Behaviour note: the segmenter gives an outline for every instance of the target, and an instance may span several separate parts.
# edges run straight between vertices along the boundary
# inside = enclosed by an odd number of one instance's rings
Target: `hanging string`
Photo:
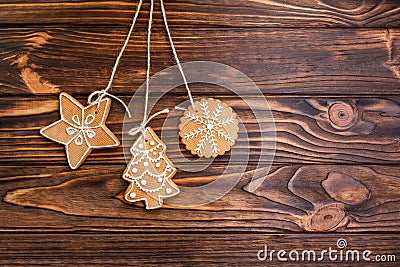
[[[149,118],[147,119],[143,122],[141,124],[139,127],[136,127],[129,130],[128,134],[133,136],[139,133],[140,132],[142,132],[143,135],[147,124],[151,121],[156,117],[162,114],[166,114],[170,112],[170,110],[169,109],[165,109],[163,110],[158,112],[154,114]]]
[[[145,103],[143,119],[142,124],[144,125],[147,119],[149,94],[149,82],[150,78],[151,62],[151,35],[153,19],[154,9],[154,0],[151,0],[151,5],[150,10],[148,27],[147,38],[147,60],[146,81],[145,102]]]
[[[123,105],[126,110],[128,114],[129,118],[131,118],[131,114],[126,104],[119,98],[107,92],[111,89],[113,81],[115,77],[119,64],[124,53],[126,49],[133,32],[143,1],[144,0],[139,0],[138,6],[134,16],[132,22],[130,29],[124,43],[116,60],[113,69],[108,83],[105,89],[93,92],[89,97],[88,99],[88,103],[91,104],[97,103],[99,108],[101,100],[104,98],[102,97],[108,96],[113,98],[117,100]],[[98,96],[97,97],[94,101],[93,98],[94,96]]]
[[[128,114],[129,118],[131,118],[131,114],[129,109],[127,105],[125,104],[123,100],[114,95],[109,93],[105,90],[98,90],[100,91],[96,91],[89,95],[88,99],[88,103],[91,104],[97,103],[98,106],[96,111],[97,113],[102,99],[104,96],[108,96],[118,101],[123,105],[125,109]],[[96,100],[93,101],[93,97],[95,97],[96,95]]]
[[[196,109],[192,95],[191,91],[188,84],[185,73],[184,72],[177,53],[171,34],[168,24],[166,13],[163,0],[160,0],[160,3],[164,22],[171,47],[178,67],[183,79],[191,104],[195,112],[196,110]]]
[[[130,135],[135,135],[139,133],[140,132],[142,132],[143,136],[145,136],[145,129],[148,123],[154,119],[156,117],[162,114],[170,113],[169,109],[165,109],[154,114],[149,118],[148,117],[148,111],[149,93],[150,89],[149,88],[150,77],[151,65],[151,33],[153,20],[154,8],[154,0],[151,0],[151,4],[149,18],[147,40],[147,59],[146,82],[145,101],[143,119],[141,124],[137,127],[130,129],[129,134]]]

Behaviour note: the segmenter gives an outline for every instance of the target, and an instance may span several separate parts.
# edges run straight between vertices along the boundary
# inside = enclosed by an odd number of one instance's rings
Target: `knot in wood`
[[[358,113],[357,108],[348,103],[342,102],[336,102],[329,107],[329,119],[333,127],[341,130],[350,128],[351,127],[355,124],[358,117]]]
[[[350,205],[359,205],[366,201],[370,196],[370,192],[368,188],[363,184],[351,176],[340,172],[330,172],[325,180],[322,181],[322,186],[325,190],[329,196],[337,201]]]
[[[345,208],[343,204],[339,203],[335,203],[331,204],[328,204],[321,207],[312,213],[309,219],[308,225],[311,231],[330,231],[334,230],[345,220],[346,216]]]

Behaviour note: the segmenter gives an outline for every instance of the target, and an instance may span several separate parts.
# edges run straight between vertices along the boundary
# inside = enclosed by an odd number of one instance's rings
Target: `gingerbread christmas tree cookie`
[[[140,136],[130,149],[133,156],[124,173],[122,178],[131,183],[124,194],[124,199],[128,202],[132,202],[145,201],[146,209],[154,209],[162,207],[164,198],[169,198],[179,193],[179,190],[177,186],[171,179],[176,173],[176,169],[171,161],[166,157],[166,146],[158,137],[151,127],[147,127],[143,135]]]

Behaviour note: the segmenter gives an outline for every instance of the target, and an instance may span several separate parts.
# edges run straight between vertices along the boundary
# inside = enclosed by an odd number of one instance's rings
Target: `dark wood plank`
[[[269,1],[265,0],[231,0],[227,1],[197,0],[176,0],[165,2],[172,25],[201,26],[279,27],[333,27],[337,26],[344,27],[395,27],[400,25],[399,15],[400,9],[399,2],[395,0],[384,1],[380,0],[345,0],[341,1],[325,0],[321,1],[315,0],[308,1],[300,0]],[[127,0],[121,1],[89,1],[79,0],[75,1],[39,0],[32,1],[24,0],[13,1],[5,0],[0,5],[0,24],[74,24],[93,25],[106,24],[116,26],[127,25],[135,9],[138,1]],[[144,9],[148,11],[148,1],[145,1]],[[148,15],[143,12],[143,17]]]
[[[314,266],[319,263],[328,266],[370,266],[373,263],[363,260],[362,253],[366,250],[371,250],[370,258],[371,262],[384,257],[375,257],[379,255],[385,255],[387,260],[389,255],[395,255],[397,262],[391,261],[383,262],[384,266],[398,266],[399,241],[394,235],[382,234],[377,240],[375,235],[345,235],[341,234],[329,235],[271,235],[260,233],[233,233],[229,234],[207,233],[193,233],[177,234],[171,231],[159,233],[97,233],[69,234],[0,234],[0,242],[2,249],[0,253],[0,264],[5,265],[13,264],[13,266],[49,265],[68,266],[78,264],[88,266],[115,266],[129,265],[152,266],[168,265],[179,266],[286,266]],[[344,256],[340,262],[340,251],[333,252],[332,256],[337,255],[337,262],[331,261],[327,253],[324,260],[316,262],[308,262],[308,257],[305,253],[305,260],[297,263],[290,261],[286,262],[278,261],[276,254],[278,250],[285,250],[288,254],[292,250],[296,250],[301,254],[305,250],[313,250],[320,256],[322,249],[338,249],[336,242],[340,239],[346,239],[348,246],[343,250],[343,254],[353,250],[358,250],[360,254],[360,261],[351,261],[352,255]],[[274,249],[273,261],[259,261],[257,255],[259,250],[263,250],[266,244],[269,252]]]
[[[206,230],[226,229],[221,231],[244,229],[274,233],[291,232],[343,232],[400,231],[400,195],[398,191],[400,184],[400,166],[347,166],[339,165],[275,166],[269,174],[267,169],[260,169],[259,173],[264,180],[255,192],[251,187],[254,182],[249,183],[254,171],[248,170],[232,191],[215,202],[198,207],[184,208],[168,205],[163,209],[149,212],[144,209],[142,204],[128,205],[121,201],[121,193],[127,188],[127,183],[120,178],[125,166],[121,165],[104,165],[102,166],[86,166],[76,171],[71,171],[66,167],[2,167],[3,173],[0,179],[3,201],[0,206],[3,215],[0,219],[1,230],[14,230],[23,229],[55,231],[101,229],[125,229],[150,230],[165,229],[186,230],[196,228]],[[231,174],[222,174],[226,166],[214,165],[199,173],[179,172],[174,180],[179,186],[198,186],[206,184],[220,177],[224,181],[229,182]]]
[[[256,253],[265,247],[276,250],[337,248],[337,239],[347,239],[347,249],[371,250],[374,255],[397,256],[397,262],[386,262],[383,266],[398,266],[400,221],[400,49],[400,2],[396,0],[292,0],[166,1],[171,28],[182,61],[210,60],[226,64],[242,71],[255,81],[269,101],[276,123],[276,156],[271,170],[264,161],[255,169],[260,160],[260,135],[270,131],[265,127],[259,127],[251,109],[236,95],[222,87],[200,84],[191,85],[196,97],[214,96],[233,106],[244,123],[250,144],[242,136],[238,141],[239,155],[250,156],[248,164],[237,158],[231,162],[231,174],[224,174],[231,154],[220,157],[208,168],[199,172],[179,171],[174,180],[180,187],[205,185],[219,178],[227,184],[237,172],[243,176],[234,189],[217,201],[198,207],[183,208],[166,204],[164,209],[146,212],[142,204],[128,205],[121,200],[127,183],[121,179],[131,139],[121,148],[95,151],[80,169],[72,171],[68,168],[63,147],[43,138],[38,132],[40,128],[59,118],[57,94],[64,90],[83,100],[92,92],[105,86],[136,6],[135,0],[114,1],[4,0],[0,4],[0,199],[0,266],[55,265],[59,266],[100,265],[243,266],[293,266],[292,262],[258,262]],[[145,1],[144,10],[140,15],[135,34],[121,63],[112,92],[127,101],[145,79],[145,37],[149,1]],[[175,64],[161,22],[160,10],[157,4],[153,37],[152,74]],[[160,117],[150,124],[159,132],[163,129],[163,139],[168,145],[170,159],[178,165],[185,164],[180,152],[175,127],[163,128],[164,117]],[[121,139],[124,109],[114,101],[108,124]],[[171,108],[185,100],[185,89],[179,87],[159,102],[156,109]],[[238,92],[254,100],[252,108],[258,110],[265,104],[243,84]],[[370,266],[372,262],[338,263],[344,266]],[[227,72],[212,73],[220,79],[226,78]],[[315,266],[315,263],[300,262],[299,266]],[[338,266],[325,259],[323,266]],[[196,70],[187,70],[187,76],[196,75]],[[262,179],[250,181],[253,174]],[[196,169],[199,164],[193,161],[191,168]],[[195,159],[188,152],[186,158]]]
[[[366,29],[254,29],[232,28],[224,30],[214,28],[188,29],[180,27],[172,30],[182,62],[199,61],[212,61],[228,65],[245,73],[257,84],[262,92],[268,94],[327,95],[372,95],[399,94],[400,75],[399,66],[399,59],[400,30]],[[97,27],[85,28],[52,28],[41,27],[26,29],[0,29],[0,94],[7,95],[57,94],[62,90],[74,94],[83,94],[88,95],[95,90],[103,89],[107,84],[114,61],[126,34],[126,29],[101,28]],[[117,73],[112,92],[131,96],[145,80],[146,60],[145,29],[142,28],[132,39]],[[156,73],[175,64],[163,29],[159,23],[154,30],[152,62],[152,74]],[[194,84],[192,88],[196,96],[204,95],[204,85]],[[231,94],[228,90],[216,87],[207,94]],[[245,94],[249,88],[245,83],[241,88],[238,82],[238,92]],[[196,77],[198,70],[187,69],[188,77]],[[219,79],[223,80],[225,76],[223,72],[214,74]],[[185,94],[185,88],[178,88],[174,93]]]
[[[393,218],[399,218],[400,213],[396,203],[400,196],[397,189],[399,181],[391,176],[382,174],[378,168],[347,166],[307,166],[305,167],[287,167],[281,168],[267,176],[261,185],[257,180],[246,185],[245,190],[254,194],[285,205],[307,212],[308,216],[303,218],[304,228],[308,231],[332,231],[345,225],[350,229],[354,224],[359,226],[383,220],[390,225]],[[386,204],[382,203],[388,203],[386,213],[381,208]],[[376,190],[378,182],[381,189]],[[255,191],[256,185],[260,185]],[[368,216],[364,211],[370,214]]]
[[[274,162],[278,164],[318,163],[355,164],[400,164],[399,143],[400,100],[397,96],[390,99],[374,98],[268,98],[268,102],[273,113],[276,130],[276,152]],[[39,129],[59,119],[58,99],[54,97],[25,98],[1,98],[2,109],[0,113],[2,127],[0,131],[0,162],[6,164],[26,166],[26,162],[38,165],[67,165],[63,146],[46,139],[39,134]],[[274,144],[271,134],[272,127],[267,129],[268,119],[257,121],[252,110],[262,110],[265,103],[262,98],[252,97],[253,104],[251,108],[241,99],[233,97],[215,96],[235,109],[244,124],[240,131],[240,136],[234,149],[236,154],[245,156],[250,153],[249,163],[255,164],[259,161],[261,132],[271,137],[266,146],[272,148]],[[177,124],[160,131],[166,116],[154,120],[150,125],[160,134],[167,145],[169,158],[178,165],[186,160],[180,153],[186,149],[179,147]],[[110,162],[117,164],[125,164],[123,148],[93,151],[85,164],[102,164]],[[124,118],[124,110],[120,104],[114,102],[108,121],[109,128],[122,139],[122,125]],[[172,95],[160,101],[156,106],[154,111],[166,108],[172,109],[186,99]],[[127,141],[123,147],[128,158],[128,149],[135,138],[124,135]],[[226,164],[230,159],[230,153],[216,159],[216,163]],[[333,109],[344,110],[344,121]],[[239,158],[232,158],[233,164],[243,164],[243,160]],[[175,111],[170,116],[177,119],[181,116],[181,112]],[[142,116],[135,111],[136,116],[133,120],[139,122]],[[184,156],[195,159],[188,151]],[[263,123],[262,130],[258,125],[259,121]],[[123,100],[128,103],[129,99],[124,96]]]
[[[3,202],[0,203],[2,214],[9,214],[1,218],[1,230],[21,230],[25,229],[55,231],[102,229],[118,230],[131,229],[145,230],[169,229],[186,230],[201,227],[205,229],[217,229],[225,227],[227,231],[244,227],[250,229],[260,226],[265,232],[300,231],[299,225],[292,221],[290,214],[282,214],[278,211],[264,212],[261,203],[257,206],[262,209],[257,211],[245,208],[251,202],[256,203],[256,197],[240,189],[244,182],[235,190],[240,194],[244,194],[246,198],[239,197],[235,192],[224,205],[222,202],[207,207],[201,208],[170,210],[167,205],[166,208],[149,212],[139,205],[135,207],[124,203],[117,196],[127,188],[127,183],[120,178],[125,166],[119,165],[107,165],[103,167],[87,166],[72,173],[68,168],[62,167],[36,168],[32,167],[20,168],[11,167],[7,173],[2,174],[2,187]],[[46,199],[54,198],[58,195],[65,198],[64,204],[77,212],[81,211],[81,214],[71,214],[69,210],[58,212],[48,210],[59,210],[59,202],[55,198],[53,204],[46,205],[46,209],[28,208],[33,206],[40,207],[33,202],[37,201],[33,199],[31,203],[16,203],[24,199],[14,195],[24,188],[39,189],[62,188],[72,186],[66,195],[53,194],[49,191],[41,196]],[[215,166],[202,173],[180,173],[188,177],[181,185],[191,186],[205,184],[211,181],[221,174],[224,168]],[[91,212],[98,212],[104,214],[99,216]],[[1,167],[5,172],[8,167]],[[277,206],[271,202],[272,206]],[[92,209],[93,204],[96,208]]]

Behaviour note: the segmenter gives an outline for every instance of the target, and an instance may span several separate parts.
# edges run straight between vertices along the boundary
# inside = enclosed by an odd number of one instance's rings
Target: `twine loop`
[[[97,113],[100,107],[100,104],[102,100],[105,96],[107,96],[116,100],[121,103],[124,107],[130,119],[131,117],[131,113],[128,107],[124,102],[123,100],[116,96],[110,93],[108,93],[106,89],[102,89],[104,90],[99,90],[94,92],[90,94],[88,98],[88,102],[90,105],[95,104],[97,103],[97,107],[96,111]],[[94,101],[93,99],[96,95],[96,99]]]
[[[140,132],[142,132],[143,136],[145,136],[145,128],[146,128],[148,123],[154,119],[156,117],[162,114],[166,114],[170,112],[170,110],[169,109],[165,109],[163,110],[158,112],[152,115],[151,117],[144,121],[137,127],[130,129],[128,133],[129,135],[133,136],[139,133]]]

